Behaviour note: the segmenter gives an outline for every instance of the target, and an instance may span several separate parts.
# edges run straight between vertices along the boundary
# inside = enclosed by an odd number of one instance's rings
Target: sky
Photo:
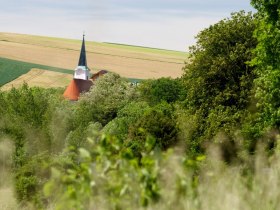
[[[195,36],[202,30],[224,18],[230,17],[230,13],[242,10],[249,11],[255,11],[250,5],[250,0],[7,0],[0,0],[0,26],[1,32],[10,32],[68,38],[81,39],[84,30],[86,35],[86,40],[104,42],[119,43],[183,51],[187,51],[189,46],[195,44]]]

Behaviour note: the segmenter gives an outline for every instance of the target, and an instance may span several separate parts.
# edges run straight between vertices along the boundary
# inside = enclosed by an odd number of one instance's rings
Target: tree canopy
[[[200,32],[197,37],[197,43],[190,48],[190,62],[185,65],[183,79],[187,94],[186,95],[185,106],[188,111],[188,115],[196,115],[195,118],[199,118],[199,124],[196,128],[191,137],[192,141],[197,138],[210,138],[220,130],[229,126],[234,125],[239,123],[242,116],[242,112],[246,109],[250,101],[250,96],[254,78],[255,78],[254,68],[247,63],[253,58],[252,51],[257,45],[257,40],[252,36],[256,27],[256,22],[253,14],[242,11],[237,13],[233,13],[230,18],[225,19]]]
[[[252,0],[252,5],[257,9],[261,17],[261,20],[259,24],[255,34],[258,40],[258,44],[256,50],[254,51],[255,57],[251,63],[256,67],[256,72],[259,77],[255,80],[256,88],[256,97],[258,100],[258,106],[260,110],[262,119],[264,123],[264,127],[279,127],[280,125],[280,58],[280,15],[279,17],[280,6],[278,1],[270,0],[267,1],[263,0]]]

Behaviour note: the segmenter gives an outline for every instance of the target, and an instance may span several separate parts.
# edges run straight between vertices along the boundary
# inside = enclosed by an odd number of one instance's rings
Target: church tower
[[[90,75],[89,69],[87,66],[86,52],[85,45],[85,41],[84,36],[86,35],[83,35],[83,39],[82,44],[78,65],[75,70],[73,78],[69,85],[67,87],[63,95],[65,99],[67,99],[73,101],[77,101],[79,98],[81,93],[88,92],[93,84],[92,78],[91,80]]]
[[[87,66],[86,52],[85,45],[85,38],[84,40],[85,35],[83,35],[82,47],[81,48],[80,56],[79,60],[78,65],[75,70],[74,77],[74,79],[89,80],[90,76],[89,70]]]

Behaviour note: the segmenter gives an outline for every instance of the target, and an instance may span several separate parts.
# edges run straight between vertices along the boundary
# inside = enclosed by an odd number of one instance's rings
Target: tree
[[[83,143],[86,139],[87,129],[90,124],[97,122],[104,126],[112,120],[117,117],[117,112],[130,102],[137,96],[135,91],[135,87],[131,86],[130,83],[123,79],[119,75],[112,73],[108,73],[101,78],[97,80],[95,84],[90,91],[86,93],[81,97],[73,111],[73,117],[69,120],[70,128],[71,132],[68,137],[69,144],[79,145]]]
[[[190,115],[198,115],[195,119],[202,119],[190,139],[195,141],[199,138],[210,138],[226,126],[238,124],[242,116],[242,112],[246,109],[250,101],[250,95],[253,84],[253,80],[255,76],[253,67],[246,63],[251,60],[253,56],[251,51],[256,47],[257,41],[253,36],[254,31],[256,27],[256,20],[252,13],[247,14],[243,11],[237,13],[233,13],[230,18],[225,19],[200,32],[197,37],[197,43],[190,48],[190,63],[187,63],[184,69],[184,73],[183,78],[187,93],[185,102],[185,106]],[[226,118],[220,119],[223,114]]]
[[[261,114],[261,119],[264,128],[275,127],[279,128],[280,124],[280,54],[280,17],[279,13],[280,9],[280,5],[278,1],[272,0],[251,0],[252,4],[258,11],[260,15],[261,20],[256,31],[256,36],[258,40],[258,44],[255,53],[255,57],[252,62],[252,65],[256,66],[256,72],[259,77],[255,80],[256,88],[256,97],[258,100],[258,107]]]
[[[114,118],[115,118],[119,109],[123,107],[134,97],[135,93],[135,88],[131,86],[126,80],[122,79],[118,74],[108,73],[98,80],[90,91],[84,94],[79,101],[77,106],[76,115],[80,121],[76,122],[76,126],[83,124],[87,125],[90,122],[100,122],[104,126]]]

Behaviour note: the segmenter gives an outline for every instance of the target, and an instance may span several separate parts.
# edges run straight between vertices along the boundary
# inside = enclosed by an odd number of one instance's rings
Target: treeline
[[[117,75],[110,73],[99,79],[88,93],[83,94],[78,102],[65,101],[62,97],[63,89],[55,89],[30,88],[25,84],[20,88],[0,93],[0,111],[1,115],[0,128],[2,135],[11,139],[15,145],[13,157],[13,170],[15,190],[20,205],[42,209],[127,209],[154,208],[169,209],[176,204],[179,209],[209,209],[207,202],[212,202],[213,209],[220,209],[207,187],[210,182],[214,188],[219,186],[215,180],[219,180],[236,191],[232,192],[245,209],[254,209],[262,207],[266,209],[278,209],[277,196],[272,198],[262,197],[268,188],[264,184],[263,169],[270,168],[277,171],[278,146],[280,94],[279,53],[280,6],[274,1],[255,0],[251,2],[259,12],[255,14],[242,12],[233,13],[230,18],[224,19],[197,34],[197,43],[190,48],[190,57],[185,65],[183,77],[177,79],[165,78],[144,81],[136,87]],[[254,198],[263,199],[264,204],[254,204]],[[226,188],[221,188],[219,196],[227,195]],[[255,195],[243,200],[243,193]],[[262,163],[257,157],[261,157],[268,162]],[[278,177],[273,173],[268,173],[268,177]],[[234,178],[230,175],[226,180],[227,174],[235,174]],[[274,182],[269,182],[269,187],[273,186]],[[216,199],[222,203],[224,199]],[[257,152],[262,148],[261,155]],[[279,191],[273,191],[276,196]]]

